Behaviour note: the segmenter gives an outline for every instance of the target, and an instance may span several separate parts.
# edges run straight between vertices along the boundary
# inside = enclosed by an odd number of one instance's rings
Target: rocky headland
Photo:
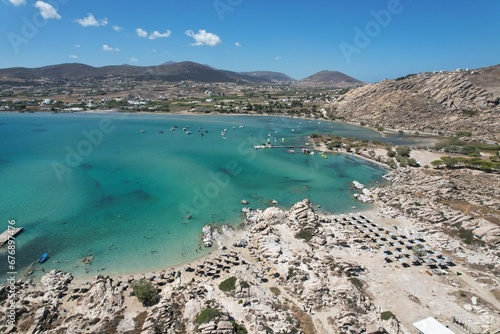
[[[458,70],[454,72],[422,73],[408,76],[394,80],[387,80],[353,89],[338,97],[326,107],[334,117],[363,123],[380,128],[399,130],[415,133],[425,133],[451,135],[459,131],[467,131],[472,133],[477,139],[499,141],[500,115],[500,65],[474,70]]]

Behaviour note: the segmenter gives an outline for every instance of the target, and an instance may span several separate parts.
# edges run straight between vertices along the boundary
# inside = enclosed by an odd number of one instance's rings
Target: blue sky
[[[341,0],[286,1],[282,0],[147,0],[0,0],[0,68],[15,67],[39,67],[53,64],[75,62],[98,66],[125,64],[141,66],[156,65],[169,61],[192,61],[234,71],[268,70],[282,72],[296,79],[301,79],[321,70],[337,70],[364,81],[371,82],[423,71],[448,70],[483,67],[500,63],[500,1],[438,0]]]

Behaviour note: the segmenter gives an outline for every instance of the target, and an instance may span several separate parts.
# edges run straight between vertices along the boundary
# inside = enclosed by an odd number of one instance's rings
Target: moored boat
[[[37,262],[39,263],[43,263],[44,262],[48,259],[48,255],[47,253],[43,253],[41,257],[39,258]]]

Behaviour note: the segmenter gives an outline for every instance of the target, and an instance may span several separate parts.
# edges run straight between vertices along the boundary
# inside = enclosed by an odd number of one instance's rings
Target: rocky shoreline
[[[0,289],[0,315],[5,320],[13,311],[15,324],[1,323],[0,330],[4,333],[270,333],[412,333],[414,322],[432,316],[456,332],[485,333],[494,331],[500,326],[498,253],[496,248],[500,242],[500,208],[500,175],[468,170],[449,171],[417,168],[397,168],[384,177],[390,181],[388,186],[368,189],[376,207],[373,211],[360,214],[327,215],[315,212],[312,203],[305,199],[286,211],[274,206],[264,210],[243,208],[246,218],[237,232],[228,227],[206,226],[202,233],[205,246],[214,248],[210,255],[193,263],[152,273],[121,278],[98,275],[88,282],[76,281],[70,273],[51,271],[38,282],[28,279],[3,285]],[[138,301],[133,289],[134,283],[149,281],[160,297],[152,306],[145,306]],[[354,188],[367,189],[356,182]]]

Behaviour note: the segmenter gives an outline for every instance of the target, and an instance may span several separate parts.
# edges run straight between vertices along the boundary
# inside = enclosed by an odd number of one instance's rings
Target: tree
[[[397,154],[405,157],[409,157],[410,155],[410,151],[411,151],[410,147],[405,145],[406,146],[400,146],[396,147],[396,150]]]
[[[435,166],[433,167],[441,168],[443,165],[444,164],[442,160],[438,159],[439,160],[435,160],[431,162],[431,165]]]
[[[219,289],[224,292],[227,292],[235,289],[236,277],[232,276],[233,277],[230,277],[219,284]]]
[[[149,306],[153,305],[158,301],[159,297],[158,292],[151,282],[144,279],[142,279],[134,284],[133,285],[133,292],[137,297],[140,302],[145,306]]]
[[[247,281],[243,280],[240,280],[239,284],[240,286],[240,293],[243,289],[247,289],[247,292],[249,295],[250,285]]]
[[[419,165],[417,161],[413,158],[411,158],[407,159],[407,162],[406,162],[408,166],[415,167],[417,167]]]

